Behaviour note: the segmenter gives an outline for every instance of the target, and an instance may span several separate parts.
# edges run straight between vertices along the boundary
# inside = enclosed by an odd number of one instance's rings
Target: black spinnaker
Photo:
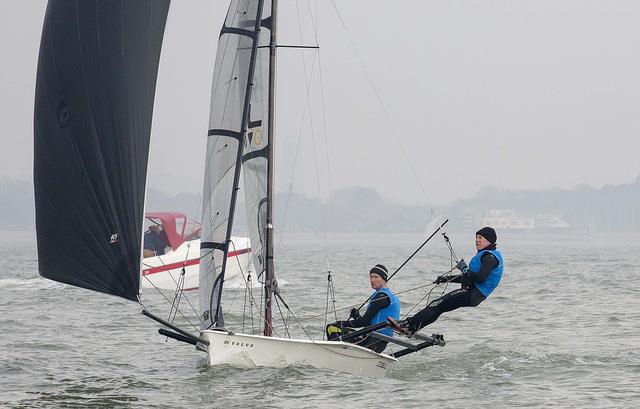
[[[50,0],[47,7],[41,40],[36,86],[34,128],[34,178],[39,272],[43,277],[69,284],[134,300],[138,300],[145,190],[148,153],[156,80],[162,41],[170,0],[99,1],[95,0]]]

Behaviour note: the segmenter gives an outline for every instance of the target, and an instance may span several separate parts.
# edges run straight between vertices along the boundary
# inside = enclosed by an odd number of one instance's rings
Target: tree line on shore
[[[494,209],[512,209],[519,214],[532,215],[544,213],[557,215],[570,225],[561,232],[594,233],[619,232],[640,232],[640,175],[634,182],[616,185],[606,185],[599,189],[586,185],[580,185],[573,189],[517,190],[501,189],[489,186],[481,189],[472,197],[458,200],[435,208],[424,206],[399,204],[386,199],[373,188],[355,187],[336,191],[328,202],[324,202],[298,194],[276,194],[275,217],[280,230],[291,232],[319,232],[374,233],[423,233],[434,215],[439,214],[452,220],[450,230],[467,230],[480,223],[483,216]],[[28,182],[2,179],[0,183],[0,230],[32,230],[35,225],[32,185]],[[195,219],[200,217],[201,198],[196,194],[190,193],[170,194],[151,189],[147,193],[147,211],[180,211]],[[246,228],[246,218],[242,203],[238,203],[236,215],[236,226],[241,230]]]

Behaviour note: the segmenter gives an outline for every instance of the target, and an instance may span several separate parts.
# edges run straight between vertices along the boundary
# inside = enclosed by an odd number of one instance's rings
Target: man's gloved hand
[[[440,276],[438,276],[434,282],[436,284],[440,284],[445,283],[449,281],[450,277],[449,277],[442,275]]]
[[[463,273],[465,273],[468,271],[468,267],[463,258],[456,264],[455,268],[459,270]]]
[[[354,308],[352,308],[350,314],[350,319],[356,319],[360,317],[360,314],[358,309]]]

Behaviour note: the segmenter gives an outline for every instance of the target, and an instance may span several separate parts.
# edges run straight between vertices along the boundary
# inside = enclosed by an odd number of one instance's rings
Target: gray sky
[[[318,33],[327,131],[325,144],[316,63],[310,101],[318,161],[316,166],[309,132],[303,138],[293,181],[295,191],[318,197],[317,179],[324,198],[330,182],[333,189],[357,185],[374,187],[388,198],[400,203],[426,203],[420,185],[433,205],[472,195],[485,184],[514,189],[571,188],[583,182],[596,187],[633,181],[640,172],[640,53],[640,1],[551,1],[428,1],[334,0],[392,122],[392,129],[329,0],[318,1]],[[226,1],[174,0],[171,6],[158,80],[149,171],[149,185],[170,192],[197,192],[201,189],[212,70],[218,32],[227,7]],[[40,33],[46,2],[42,0],[0,1],[0,111],[2,127],[0,158],[0,178],[31,179],[33,95]],[[311,71],[313,51],[282,50],[279,55],[277,161],[278,191],[288,188],[305,101],[302,59],[304,54],[307,72]],[[295,0],[282,0],[280,44],[313,44],[307,18],[303,19],[305,34],[299,39]],[[298,2],[302,11],[307,9],[307,0]],[[310,130],[308,118],[301,127]]]

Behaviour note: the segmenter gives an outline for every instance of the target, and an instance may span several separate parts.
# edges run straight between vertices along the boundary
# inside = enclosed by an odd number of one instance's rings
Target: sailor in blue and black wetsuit
[[[346,321],[339,321],[333,324],[327,325],[327,333],[330,340],[342,334],[342,328],[353,328],[364,327],[386,321],[389,316],[395,320],[399,319],[400,313],[400,302],[398,298],[387,286],[388,272],[385,266],[377,264],[370,270],[369,277],[371,286],[374,292],[371,297],[366,312],[361,317],[358,310],[354,308],[351,312],[350,319]],[[374,351],[380,353],[386,348],[387,342],[370,335],[349,341],[373,350]],[[393,328],[385,328],[377,331],[384,335],[393,336]]]
[[[476,233],[475,242],[477,253],[471,260],[468,267],[463,259],[456,267],[463,273],[455,276],[446,275],[438,277],[435,283],[456,282],[461,283],[462,288],[452,291],[428,304],[427,307],[400,323],[400,329],[405,333],[410,335],[437,320],[441,314],[462,307],[476,307],[486,299],[499,284],[502,276],[504,263],[501,252],[496,249],[497,234],[492,227],[484,227]]]

